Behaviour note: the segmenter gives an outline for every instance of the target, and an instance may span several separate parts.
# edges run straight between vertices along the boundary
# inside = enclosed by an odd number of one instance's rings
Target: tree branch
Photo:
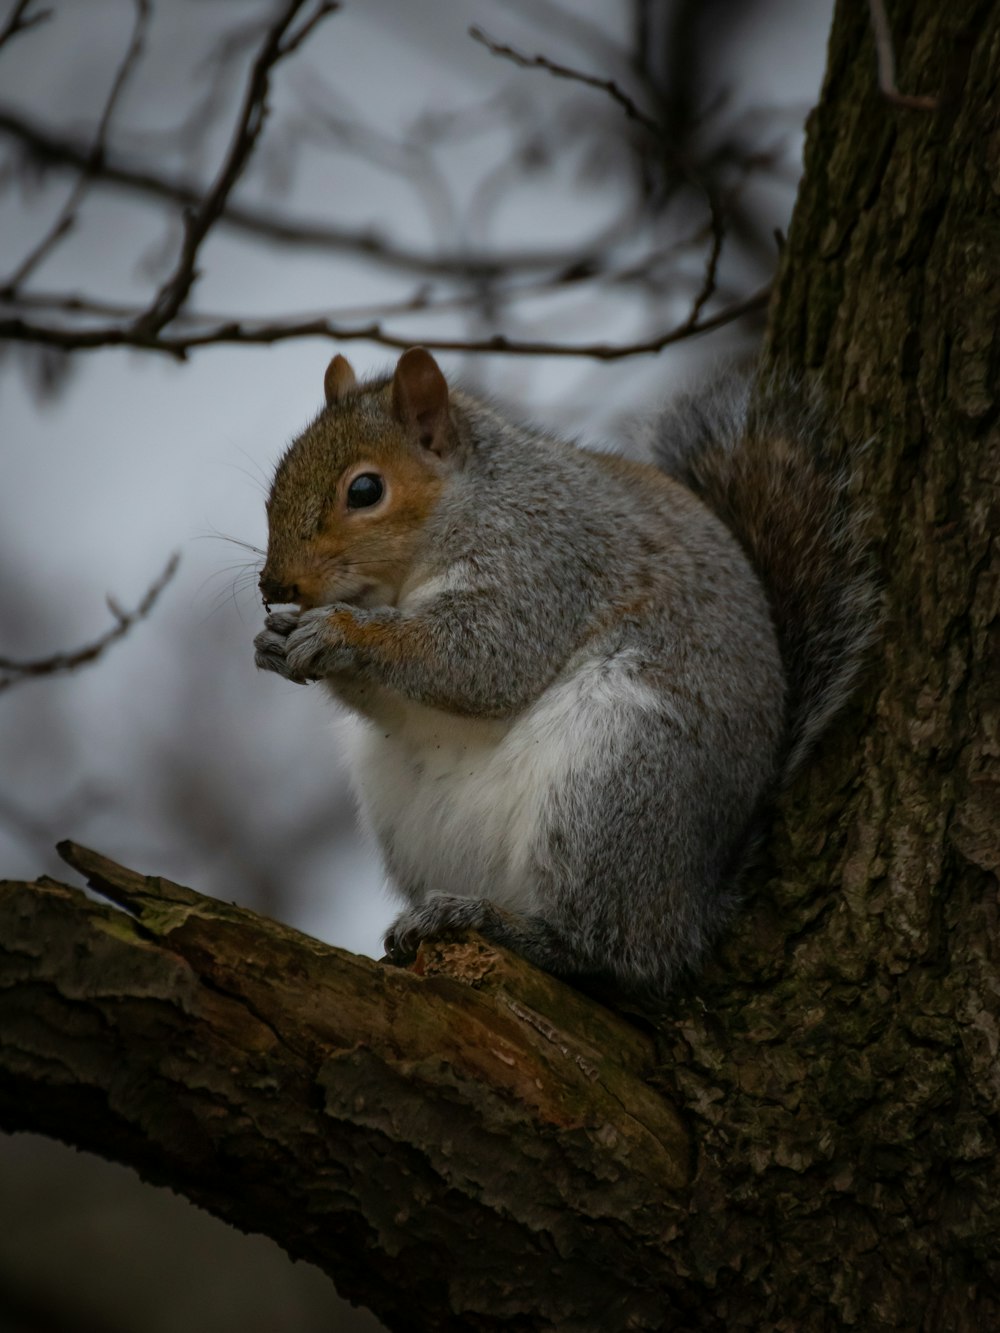
[[[475,938],[424,948],[416,974],[352,956],[243,910],[202,897],[167,880],[143,877],[71,843],[58,850],[98,892],[126,906],[131,918],[53,880],[0,883],[0,1126],[50,1134],[130,1165],[245,1230],[259,1230],[331,1274],[347,1297],[367,1303],[394,1329],[465,1329],[587,1327],[596,1310],[614,1311],[613,1326],[660,1330],[678,1279],[671,1237],[690,1170],[689,1145],[676,1114],[642,1079],[654,1053],[649,1039],[601,1006]]]
[[[23,661],[0,656],[0,671],[10,673],[0,679],[0,693],[29,678],[68,672],[99,659],[108,647],[125,636],[135,623],[143,619],[150,613],[163,590],[173,577],[179,564],[179,555],[175,553],[169,559],[162,573],[150,587],[134,611],[124,611],[110,596],[106,601],[116,620],[115,626],[97,639],[72,652],[60,652],[45,658]]]
[[[35,0],[16,0],[12,10],[0,31],[0,48],[7,44],[13,37],[43,23],[52,17],[53,10],[43,10],[31,16],[27,16],[27,11]]]
[[[246,322],[233,321],[195,332],[171,334],[144,333],[138,325],[80,329],[35,324],[20,318],[0,320],[0,338],[52,346],[68,351],[117,346],[128,346],[166,353],[183,360],[191,350],[210,345],[237,344],[267,345],[307,337],[323,337],[343,342],[363,340],[402,350],[418,344],[435,351],[476,352],[510,355],[582,357],[608,361],[657,352],[669,345],[702,335],[766,307],[771,291],[767,286],[705,319],[698,317],[697,306],[683,322],[650,337],[627,344],[591,343],[570,344],[512,338],[500,334],[483,339],[438,338],[396,334],[383,329],[379,322],[357,326],[343,326],[322,318],[288,323]],[[711,281],[714,270],[710,263],[705,282]]]
[[[562,65],[541,54],[529,57],[514,48],[491,39],[482,29],[474,25],[469,28],[470,37],[485,47],[494,55],[506,59],[523,68],[532,69],[544,69],[555,77],[574,82],[603,92],[613,99],[624,111],[627,117],[654,135],[658,135],[661,128],[655,120],[641,111],[633,100],[613,80],[590,75],[574,68]]]
[[[75,225],[77,211],[86,196],[105,151],[107,134],[115,108],[130,77],[142,54],[146,32],[152,11],[150,0],[135,0],[135,17],[132,34],[128,46],[112,82],[85,164],[81,167],[79,176],[59,214],[47,233],[38,241],[3,287],[4,295],[12,295]]]
[[[458,251],[435,254],[405,248],[383,237],[371,228],[359,230],[315,222],[289,220],[287,214],[227,201],[219,214],[219,223],[268,242],[357,254],[369,261],[398,270],[439,277],[467,277],[483,280],[507,275],[514,271],[556,270],[567,267],[567,250]],[[205,196],[201,188],[194,180],[160,174],[144,167],[129,165],[108,150],[93,176],[122,190],[195,209]],[[0,132],[18,141],[39,163],[79,169],[87,167],[88,147],[72,139],[58,136],[15,109],[0,105]],[[604,245],[601,236],[574,248],[573,263],[594,266]]]
[[[137,322],[138,331],[156,334],[171,321],[184,304],[196,279],[196,263],[198,251],[208,232],[224,210],[229,194],[241,176],[253,152],[265,122],[271,73],[276,64],[299,47],[303,38],[315,28],[317,22],[337,8],[330,3],[321,4],[297,35],[289,37],[287,32],[307,0],[288,0],[267,32],[252,68],[230,147],[216,180],[195,211],[186,217],[184,238],[174,271],[164,283],[149,309]]]
[[[709,233],[711,238],[704,280],[694,299],[686,328],[693,327],[714,291],[725,232],[722,207],[715,186],[696,172],[664,134],[664,125],[641,111],[632,98],[622,90],[614,80],[589,75],[572,67],[562,65],[541,54],[529,57],[509,46],[496,42],[476,26],[471,26],[468,34],[496,56],[506,59],[523,68],[544,70],[558,78],[578,83],[605,93],[624,110],[627,118],[639,125],[658,141],[659,150],[679,178],[693,187],[704,196],[709,213]]]

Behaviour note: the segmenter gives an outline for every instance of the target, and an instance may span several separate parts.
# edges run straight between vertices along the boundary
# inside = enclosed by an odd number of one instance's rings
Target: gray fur
[[[371,722],[359,774],[359,790],[391,878],[408,903],[386,937],[390,954],[404,962],[424,937],[470,926],[560,976],[663,997],[684,968],[696,964],[735,910],[738,870],[766,802],[847,694],[872,620],[857,527],[848,517],[845,468],[829,460],[812,417],[748,407],[740,387],[669,410],[652,427],[661,472],[622,464],[516,425],[480,400],[455,392],[450,409],[460,445],[415,558],[412,583],[420,594],[393,606],[335,606],[378,632],[368,648],[351,647],[331,626],[329,608],[272,616],[257,641],[259,666],[298,680],[320,678]],[[282,465],[272,493],[272,514],[289,505],[279,491],[294,469]],[[805,559],[809,565],[804,599],[790,584]],[[767,462],[771,430],[777,451]]]

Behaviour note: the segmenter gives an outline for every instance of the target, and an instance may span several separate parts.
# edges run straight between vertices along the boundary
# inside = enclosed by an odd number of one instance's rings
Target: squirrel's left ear
[[[356,375],[347,359],[338,353],[333,357],[328,366],[324,378],[324,391],[327,405],[331,405],[341,400],[357,383]]]
[[[433,357],[424,348],[416,347],[406,351],[398,362],[392,384],[392,408],[394,417],[408,430],[416,432],[421,446],[441,456],[451,451],[454,443],[454,433],[450,417],[448,387],[443,374]]]

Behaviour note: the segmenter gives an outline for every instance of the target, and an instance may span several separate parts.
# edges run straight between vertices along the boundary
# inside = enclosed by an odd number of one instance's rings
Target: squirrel
[[[822,411],[791,381],[734,378],[676,403],[646,425],[653,463],[593,452],[511,420],[490,403],[450,385],[429,351],[411,347],[390,375],[359,383],[345,357],[335,355],[325,375],[326,406],[280,459],[267,503],[269,542],[259,583],[268,620],[255,641],[257,665],[298,683],[319,680],[364,721],[352,768],[360,805],[379,843],[388,877],[407,904],[385,937],[390,960],[408,964],[424,938],[470,929],[578,986],[658,1001],[698,962],[735,913],[740,877],[770,804],[854,686],[876,619],[862,513],[850,498],[851,462]]]

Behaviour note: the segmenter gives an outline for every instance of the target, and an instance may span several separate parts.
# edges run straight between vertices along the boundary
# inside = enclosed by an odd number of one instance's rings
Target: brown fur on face
[[[424,528],[444,485],[447,464],[423,445],[393,413],[392,381],[352,386],[341,370],[337,389],[327,407],[291,446],[277,468],[268,503],[269,536],[267,558],[259,585],[266,600],[296,602],[303,610],[341,600],[363,605],[394,605],[420,549]],[[382,499],[370,508],[348,509],[347,488],[354,478],[368,472],[379,475],[385,488]]]

